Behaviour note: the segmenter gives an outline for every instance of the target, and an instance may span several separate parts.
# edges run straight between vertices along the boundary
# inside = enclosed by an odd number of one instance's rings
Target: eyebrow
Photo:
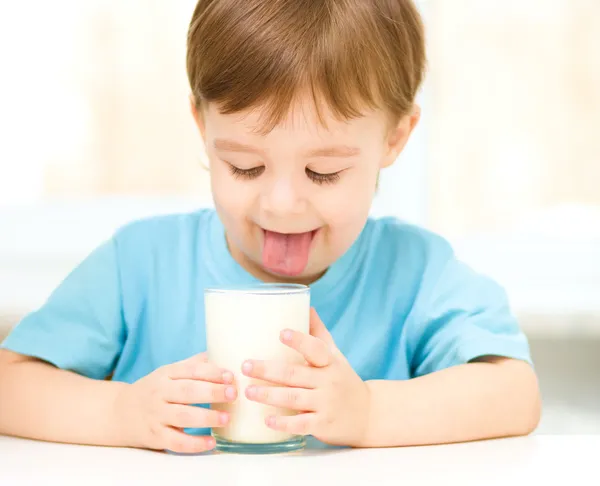
[[[309,151],[306,155],[308,158],[315,157],[341,157],[339,158],[353,157],[361,154],[361,148],[344,145],[338,145],[336,146],[331,146],[323,147]]]
[[[215,148],[220,150],[234,152],[261,153],[261,150],[255,147],[237,142],[232,140],[224,139],[215,139],[213,144]]]
[[[304,155],[308,158],[323,157],[331,157],[348,158],[360,155],[361,151],[360,148],[346,145],[337,145],[335,146],[330,146],[322,147],[310,150]],[[259,148],[237,142],[232,140],[224,139],[215,139],[213,144],[216,149],[233,152],[244,152],[258,154],[263,153]]]

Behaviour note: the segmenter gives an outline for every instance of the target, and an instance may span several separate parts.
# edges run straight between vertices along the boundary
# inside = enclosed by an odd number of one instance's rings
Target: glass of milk
[[[265,418],[271,415],[294,415],[296,411],[273,407],[248,400],[245,395],[246,388],[252,384],[265,384],[259,380],[251,379],[241,373],[242,363],[248,359],[285,361],[294,364],[305,364],[304,358],[297,352],[280,342],[280,332],[286,328],[309,334],[310,298],[310,287],[293,284],[258,284],[254,286],[206,289],[204,295],[205,300],[207,349],[209,360],[218,366],[233,371],[238,391],[238,397],[234,403],[212,404],[212,409],[229,412],[231,421],[224,427],[216,428],[212,431],[217,451],[244,453],[267,453],[286,452],[302,449],[305,445],[305,438],[273,430],[266,425]]]

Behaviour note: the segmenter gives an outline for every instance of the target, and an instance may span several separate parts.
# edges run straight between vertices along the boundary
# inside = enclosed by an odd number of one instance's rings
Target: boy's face
[[[224,115],[212,103],[198,114],[192,100],[192,109],[203,137],[210,163],[211,183],[216,209],[224,226],[231,255],[248,271],[263,281],[311,283],[322,275],[328,267],[345,253],[360,234],[368,216],[380,169],[393,163],[401,151],[418,119],[418,109],[390,131],[388,118],[380,111],[372,111],[357,119],[342,122],[324,111],[327,129],[320,124],[313,103],[298,103],[284,121],[267,134],[261,134],[261,110],[257,109],[243,113]]]

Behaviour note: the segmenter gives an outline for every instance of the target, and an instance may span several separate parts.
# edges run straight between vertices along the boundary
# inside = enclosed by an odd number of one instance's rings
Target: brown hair
[[[197,103],[216,102],[222,113],[235,113],[259,106],[265,106],[265,127],[268,131],[281,121],[299,95],[306,93],[313,97],[319,118],[323,121],[319,102],[325,102],[336,118],[347,119],[359,116],[365,108],[381,108],[397,119],[409,113],[423,78],[425,66],[425,46],[422,20],[412,0],[199,0],[190,23],[188,35],[187,70],[192,93]]]

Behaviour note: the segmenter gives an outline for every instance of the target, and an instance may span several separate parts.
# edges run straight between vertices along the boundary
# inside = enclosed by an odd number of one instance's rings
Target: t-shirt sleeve
[[[506,293],[500,285],[490,278],[476,272],[465,264],[453,258],[447,263],[425,299],[421,303],[415,319],[410,325],[408,338],[412,345],[413,353],[411,363],[414,376],[420,376],[456,365],[467,363],[477,358],[485,356],[498,356],[522,360],[531,363],[528,341],[511,311]]]
[[[4,341],[1,347],[24,355],[31,356],[44,360],[60,368],[70,370],[91,378],[102,379],[110,375],[123,346],[125,332],[123,324],[116,242],[112,239],[97,248],[72,271],[52,293],[42,306],[22,319]]]

